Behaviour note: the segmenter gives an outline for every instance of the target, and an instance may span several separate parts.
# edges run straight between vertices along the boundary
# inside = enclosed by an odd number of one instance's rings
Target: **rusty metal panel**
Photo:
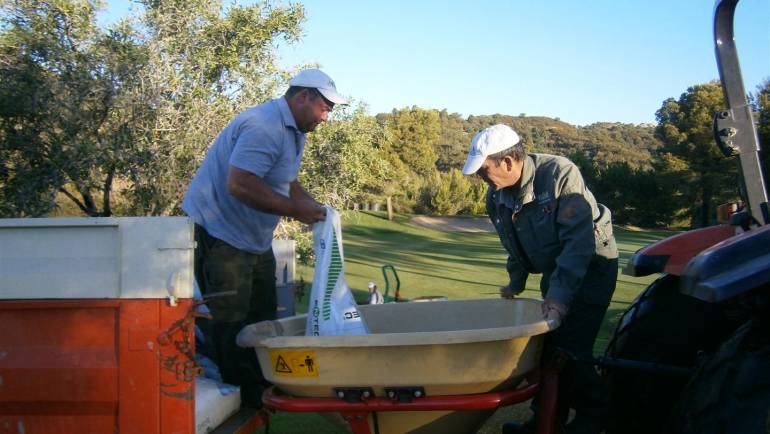
[[[80,300],[0,301],[0,400],[0,433],[47,434],[51,433],[194,434],[194,375],[198,372],[190,356],[194,354],[192,299],[179,300],[177,306],[171,306],[167,300]]]

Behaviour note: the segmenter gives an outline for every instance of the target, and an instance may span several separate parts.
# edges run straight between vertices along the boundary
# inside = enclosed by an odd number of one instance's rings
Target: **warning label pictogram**
[[[283,358],[283,357],[279,355],[277,360],[275,364],[275,370],[276,372],[285,373],[292,373],[292,370]]]
[[[270,351],[269,354],[275,375],[281,376],[302,377],[318,377],[318,367],[315,352],[311,350],[299,350],[285,351],[277,350],[275,351]]]

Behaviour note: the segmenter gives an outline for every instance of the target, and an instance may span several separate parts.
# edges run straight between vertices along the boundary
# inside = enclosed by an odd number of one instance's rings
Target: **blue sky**
[[[666,97],[677,98],[689,86],[718,78],[712,36],[713,0],[611,0],[499,1],[420,0],[402,1],[302,0],[307,16],[302,40],[296,45],[279,47],[280,64],[287,67],[316,62],[336,81],[339,91],[367,104],[371,114],[414,105],[426,108],[445,109],[465,115],[502,114],[558,117],[567,122],[582,125],[600,121],[635,123],[654,122],[654,114]],[[770,0],[741,0],[736,16],[736,36],[746,89],[753,92],[763,79],[770,78]],[[103,20],[107,22],[128,13],[129,1],[110,0]]]

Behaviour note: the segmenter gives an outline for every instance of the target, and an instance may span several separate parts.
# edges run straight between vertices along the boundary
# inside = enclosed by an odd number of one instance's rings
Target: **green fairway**
[[[505,269],[506,255],[495,233],[442,232],[410,224],[408,216],[397,216],[390,223],[383,213],[369,212],[356,213],[350,212],[343,216],[343,228],[344,268],[348,284],[358,301],[368,298],[367,283],[372,279],[385,291],[381,267],[385,264],[392,264],[396,269],[401,282],[401,296],[410,299],[422,296],[443,295],[451,299],[496,298],[499,287],[507,283],[507,274]],[[635,298],[656,276],[634,278],[620,274],[616,291],[596,343],[595,352],[602,352],[621,314]],[[346,432],[318,415],[277,413],[271,424],[270,433],[293,434],[307,432],[308,427],[319,433],[342,433]],[[615,233],[620,251],[620,268],[624,267],[631,255],[641,247],[672,234],[668,231],[634,231],[615,226]],[[498,433],[500,424],[506,420],[524,418],[516,416],[528,411],[527,405],[521,404],[498,412],[495,417],[480,433]],[[539,275],[531,275],[523,297],[539,297]],[[297,273],[307,282],[312,282],[314,268],[300,266]],[[307,307],[307,295],[297,303],[297,311],[304,312]],[[389,296],[394,296],[392,287]]]

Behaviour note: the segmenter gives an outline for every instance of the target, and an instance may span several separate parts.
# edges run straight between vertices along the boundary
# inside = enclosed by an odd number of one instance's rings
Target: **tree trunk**
[[[393,216],[392,201],[390,196],[388,196],[387,199],[387,212],[388,220],[391,221],[393,220]]]

